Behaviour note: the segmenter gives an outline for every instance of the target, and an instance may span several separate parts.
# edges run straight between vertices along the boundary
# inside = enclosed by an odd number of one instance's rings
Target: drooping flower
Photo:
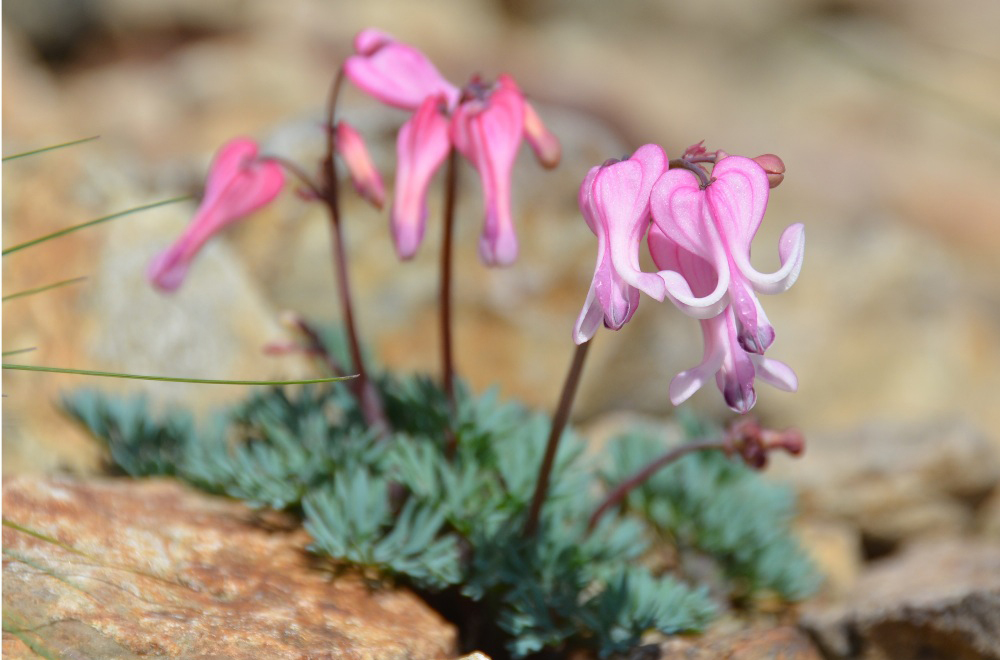
[[[703,359],[699,365],[681,372],[672,379],[669,388],[671,402],[676,406],[686,400],[713,376],[729,407],[739,413],[747,413],[757,401],[753,382],[758,378],[782,390],[793,391],[797,390],[797,379],[793,371],[783,363],[744,349],[738,337],[738,322],[734,308],[730,305],[715,317],[700,320],[704,341]],[[685,278],[696,295],[704,295],[715,288],[721,275],[710,262],[688,250],[663,232],[657,224],[649,230],[648,244],[654,262],[658,268],[678,273]]]
[[[716,288],[725,287],[735,323],[738,343],[746,351],[762,355],[773,340],[775,333],[754,293],[778,293],[790,287],[799,276],[804,252],[804,228],[802,224],[790,225],[783,233],[779,241],[780,269],[770,274],[759,273],[750,263],[750,246],[765,212],[769,191],[768,174],[759,164],[745,157],[727,155],[715,164],[710,182],[705,187],[694,173],[686,169],[672,169],[663,175],[654,187],[650,202],[653,221],[659,231],[686,251],[709,262],[717,275]]]
[[[591,339],[602,321],[607,328],[618,330],[633,317],[638,305],[640,290],[661,301],[664,295],[664,281],[655,274],[642,272],[638,264],[640,244],[649,225],[649,197],[653,184],[667,167],[666,153],[656,144],[647,144],[640,148],[628,159],[591,168],[580,188],[578,202],[585,220],[598,239],[598,254],[593,280],[585,302],[574,329],[574,342],[581,344]]]
[[[345,75],[358,87],[379,101],[414,113],[397,137],[396,197],[390,220],[398,254],[404,260],[414,255],[422,238],[427,215],[426,194],[431,179],[453,146],[479,171],[484,193],[485,220],[480,245],[480,256],[487,265],[506,265],[515,261],[518,250],[510,207],[510,180],[513,161],[522,138],[527,139],[542,165],[553,167],[559,159],[559,145],[510,77],[502,74],[494,85],[486,85],[476,78],[462,90],[445,80],[424,53],[377,30],[368,29],[359,33],[354,40],[355,55],[348,58],[344,66]]]
[[[214,234],[271,202],[280,191],[284,183],[284,174],[280,165],[271,161],[257,159],[259,146],[252,139],[238,138],[225,143],[219,150],[210,168],[204,196],[193,218],[184,232],[173,244],[154,258],[147,270],[147,276],[158,289],[169,292],[176,290],[182,283],[192,260],[201,248]]]
[[[358,194],[380,210],[384,204],[385,192],[381,176],[374,165],[366,145],[358,132],[347,122],[341,121],[336,124],[335,142],[336,148],[346,165],[354,187]]]

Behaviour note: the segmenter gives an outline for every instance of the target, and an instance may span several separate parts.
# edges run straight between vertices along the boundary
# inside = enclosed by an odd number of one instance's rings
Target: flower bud
[[[380,175],[373,163],[368,150],[360,134],[346,122],[341,121],[336,124],[336,146],[348,169],[355,190],[375,207],[381,209],[385,200],[385,192],[383,183]]]
[[[782,160],[777,156],[773,154],[763,154],[752,159],[764,169],[767,174],[770,189],[776,188],[782,181],[784,177],[785,166]]]

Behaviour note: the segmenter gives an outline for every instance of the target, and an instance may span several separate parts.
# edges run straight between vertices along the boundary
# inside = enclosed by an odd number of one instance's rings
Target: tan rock
[[[833,604],[806,606],[801,623],[819,643],[826,657],[865,660],[915,660],[923,658],[946,658],[950,660],[986,660],[1000,658],[1000,547],[997,543],[968,540],[948,540],[916,544],[901,555],[877,563],[867,570],[847,597]]]
[[[455,654],[454,629],[409,592],[372,587],[351,576],[334,577],[303,550],[308,539],[301,529],[277,517],[268,527],[242,504],[192,492],[174,481],[93,481],[43,480],[21,477],[4,479],[3,647],[5,657],[30,657],[29,648],[59,656],[70,653],[96,657],[182,657],[271,658],[446,658]]]

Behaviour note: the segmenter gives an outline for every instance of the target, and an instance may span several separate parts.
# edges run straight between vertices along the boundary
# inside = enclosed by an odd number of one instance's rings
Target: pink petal
[[[754,289],[761,293],[768,294],[780,293],[791,287],[797,279],[801,271],[804,255],[805,236],[804,231],[804,225],[797,223],[786,228],[779,239],[779,254],[781,266],[777,271],[767,274],[761,273],[752,267],[747,256],[742,253],[734,254],[734,262],[736,266],[753,285]]]
[[[754,362],[758,377],[763,381],[770,385],[782,390],[792,392],[796,391],[798,386],[797,378],[793,370],[784,363],[780,361],[753,355],[750,357]]]
[[[480,257],[488,265],[509,265],[517,258],[518,249],[511,211],[511,173],[522,136],[524,106],[523,97],[514,88],[501,86],[490,94],[486,101],[470,100],[460,104],[453,115],[452,138],[456,147],[473,165],[479,173],[483,189],[485,216],[484,228],[480,241]]]
[[[441,112],[441,106],[446,101],[441,97],[428,97],[418,108],[412,117],[401,127],[397,139],[397,162],[395,199],[391,213],[391,227],[398,256],[402,259],[409,259],[414,255],[422,239],[427,215],[426,196],[431,179],[448,154],[451,146],[448,134],[448,120]]]
[[[648,228],[649,212],[649,196],[654,182],[667,167],[666,153],[658,145],[648,144],[638,149],[630,159],[603,167],[596,175],[593,190],[595,208],[607,229],[612,263],[616,272],[625,282],[658,300],[662,300],[665,293],[664,281],[656,274],[642,272],[639,263],[639,245]]]
[[[769,196],[769,186],[766,174],[762,167],[752,160],[741,156],[730,156],[718,161],[712,172],[713,181],[705,190],[708,206],[717,228],[731,254],[741,253],[749,256],[751,242],[763,219]]]
[[[181,236],[166,250],[154,258],[147,270],[147,275],[154,285],[165,291],[172,291],[180,286],[193,259],[204,244],[218,231],[269,203],[278,195],[284,183],[284,173],[278,163],[256,160],[257,146],[252,140],[236,139],[223,146],[212,163],[206,186],[206,192],[192,220]]]
[[[660,225],[654,224],[649,231],[648,244],[651,256],[665,285],[666,295],[682,312],[694,318],[709,319],[721,313],[728,303],[727,293],[730,282],[730,272],[726,261],[722,262],[721,276],[711,263],[680,246],[663,233]]]
[[[381,209],[385,200],[385,191],[381,176],[375,167],[365,143],[359,133],[346,122],[342,121],[337,123],[336,132],[336,146],[346,164],[350,174],[353,186],[359,194],[377,208]]]
[[[415,48],[394,40],[387,34],[374,30],[364,30],[355,37],[355,49],[359,53],[348,58],[344,65],[344,73],[357,87],[383,103],[408,110],[415,110],[426,97],[433,96],[443,96],[452,108],[459,98],[459,90],[444,78],[425,55]]]

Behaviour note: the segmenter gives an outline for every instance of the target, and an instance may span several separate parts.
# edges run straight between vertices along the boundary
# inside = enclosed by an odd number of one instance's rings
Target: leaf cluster
[[[467,614],[496,627],[490,635],[501,638],[512,655],[520,657],[545,649],[591,648],[603,657],[635,647],[645,633],[654,629],[666,634],[700,630],[719,609],[705,586],[691,586],[675,575],[648,567],[651,546],[666,540],[680,549],[694,548],[715,558],[741,592],[766,587],[790,597],[801,593],[806,582],[795,577],[787,525],[792,501],[725,459],[691,462],[635,492],[619,515],[606,515],[591,533],[585,527],[600,498],[602,475],[610,484],[658,453],[654,442],[632,435],[613,445],[611,465],[601,476],[584,456],[580,439],[567,430],[561,442],[538,532],[529,539],[522,532],[550,428],[550,420],[515,403],[501,401],[494,389],[476,397],[459,383],[454,411],[438,386],[425,376],[398,378],[384,373],[377,379],[393,434],[379,439],[366,429],[361,412],[343,384],[264,390],[219,415],[205,430],[196,430],[187,417],[169,414],[155,421],[141,400],[112,402],[90,392],[67,397],[65,407],[107,443],[112,458],[130,474],[175,474],[207,490],[299,514],[313,539],[312,549],[344,566],[458,600]]]

